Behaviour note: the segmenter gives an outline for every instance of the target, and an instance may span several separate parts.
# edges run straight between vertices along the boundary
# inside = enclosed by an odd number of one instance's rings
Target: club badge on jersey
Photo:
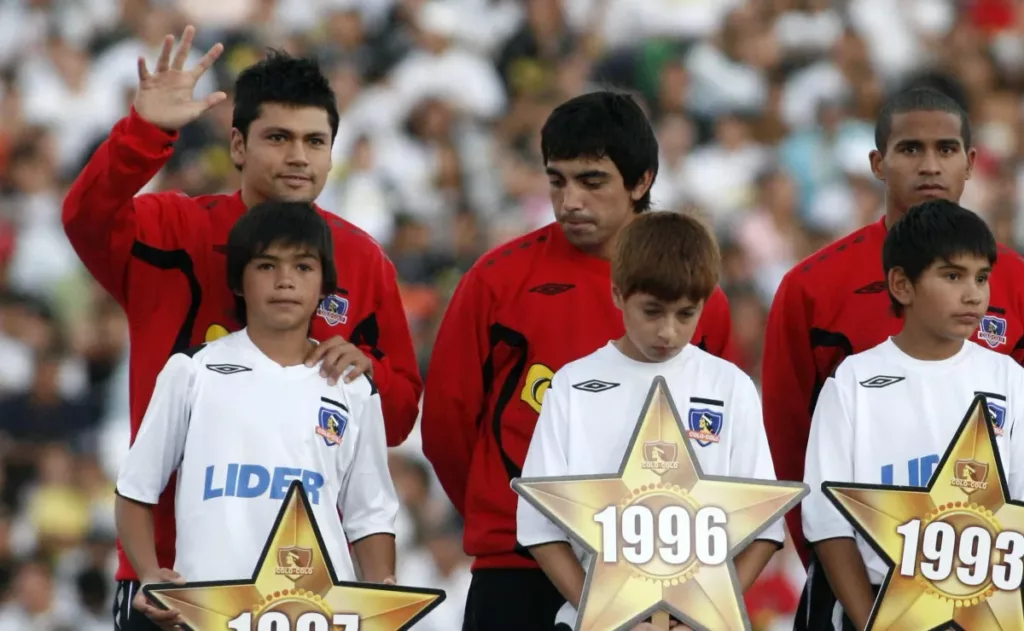
[[[318,425],[316,428],[316,433],[321,436],[328,447],[341,444],[347,424],[347,418],[342,412],[326,407],[321,407],[319,411]]]
[[[987,405],[990,414],[994,432],[998,436],[1002,436],[1006,417],[1006,408],[1002,405],[990,401]]]
[[[702,447],[706,447],[713,443],[720,443],[720,435],[724,422],[724,413],[705,408],[689,409],[688,418],[689,431],[687,433],[688,437],[694,440]]]
[[[1007,323],[1006,319],[991,315],[987,315],[982,318],[979,327],[978,334],[978,338],[985,342],[989,347],[994,348],[1006,343],[1007,339],[1006,337]]]
[[[317,310],[317,315],[325,320],[329,326],[335,326],[339,324],[345,324],[347,321],[347,315],[349,308],[349,299],[333,294],[325,297],[321,302]]]

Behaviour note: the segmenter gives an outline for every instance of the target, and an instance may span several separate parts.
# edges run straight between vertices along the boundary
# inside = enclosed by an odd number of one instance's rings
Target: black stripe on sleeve
[[[335,406],[345,411],[345,412],[349,412],[349,408],[345,405],[339,402],[333,400],[326,397],[321,397],[321,401]]]
[[[719,400],[709,399],[698,397],[692,397],[688,400],[692,403],[702,404],[716,406],[720,407],[724,407],[724,401]]]
[[[974,394],[975,396],[980,395],[984,396],[988,399],[1003,401],[1005,402],[1007,400],[1006,396],[996,393],[987,392],[983,391],[975,391]]]

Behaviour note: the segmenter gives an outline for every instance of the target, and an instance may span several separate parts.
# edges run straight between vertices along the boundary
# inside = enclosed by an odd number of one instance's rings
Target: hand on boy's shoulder
[[[372,360],[361,349],[340,336],[336,336],[324,341],[312,348],[305,362],[308,367],[314,366],[319,362],[321,366],[321,375],[326,378],[331,386],[336,385],[343,376],[345,383],[350,383],[363,374],[372,376],[373,368]]]

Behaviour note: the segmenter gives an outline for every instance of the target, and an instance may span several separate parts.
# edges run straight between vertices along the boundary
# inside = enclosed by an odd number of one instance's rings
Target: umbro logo
[[[889,376],[879,375],[858,383],[862,386],[868,388],[883,388],[896,383],[903,381],[906,377]]]
[[[549,296],[563,293],[575,287],[575,284],[547,283],[529,289],[529,293],[536,293]]]
[[[612,389],[619,386],[621,384],[606,382],[599,380],[593,379],[571,386],[575,389],[587,392],[597,393]]]
[[[211,364],[206,366],[206,368],[219,374],[226,375],[235,374],[252,370],[251,368],[243,366],[230,364]]]
[[[872,294],[887,292],[887,285],[886,281],[876,281],[854,291],[855,294]]]

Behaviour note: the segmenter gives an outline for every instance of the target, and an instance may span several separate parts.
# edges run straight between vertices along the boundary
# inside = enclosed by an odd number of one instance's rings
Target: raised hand
[[[199,79],[215,62],[223,51],[223,45],[219,43],[214,45],[203,57],[195,68],[188,70],[183,69],[191,49],[195,30],[191,25],[184,30],[178,49],[174,50],[175,39],[173,35],[166,35],[154,73],[150,73],[143,57],[138,58],[139,87],[134,102],[135,111],[145,120],[167,131],[174,131],[199,118],[203,113],[225,100],[228,96],[223,92],[216,92],[201,100],[196,100],[193,96],[194,89]]]

